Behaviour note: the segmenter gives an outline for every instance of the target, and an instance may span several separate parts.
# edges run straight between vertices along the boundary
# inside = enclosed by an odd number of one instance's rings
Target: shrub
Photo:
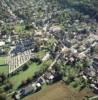
[[[78,86],[78,83],[76,82],[75,82],[71,85],[75,88],[79,87]]]
[[[6,79],[6,75],[2,73],[0,76],[0,83],[3,83]]]
[[[43,62],[38,58],[32,58],[31,61],[37,63],[37,64],[41,64]]]
[[[28,85],[32,80],[31,78],[27,78],[26,82],[27,82]]]
[[[12,89],[13,85],[11,83],[7,83],[4,87],[5,92],[6,91],[10,91],[8,90]]]
[[[29,66],[26,64],[24,65],[22,70],[25,71],[27,70]]]

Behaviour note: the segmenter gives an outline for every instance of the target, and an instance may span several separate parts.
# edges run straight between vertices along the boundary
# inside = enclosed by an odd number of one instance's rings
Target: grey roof
[[[24,95],[24,96],[29,94],[29,93],[33,92],[33,88],[31,84],[29,85],[24,88],[23,88],[20,90],[22,95]]]
[[[31,39],[25,39],[21,40],[16,43],[16,47],[11,51],[11,53],[15,53],[16,54],[20,52],[24,52],[25,50],[32,49],[35,47],[35,43],[34,43],[33,39],[29,38]]]

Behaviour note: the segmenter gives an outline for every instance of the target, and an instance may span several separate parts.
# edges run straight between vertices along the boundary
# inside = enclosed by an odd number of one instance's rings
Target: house
[[[85,52],[82,52],[78,54],[78,58],[81,59],[87,58],[86,57]]]
[[[54,78],[54,74],[53,76],[51,72],[46,72],[44,75],[44,79],[45,79],[47,84],[49,84],[53,83]]]
[[[38,37],[43,37],[44,35],[45,34],[41,31],[35,31],[35,36]]]
[[[92,84],[90,85],[91,87],[92,88],[98,91],[98,86],[96,84]]]
[[[45,79],[42,77],[40,77],[37,81],[38,84],[39,82],[42,86],[45,82]]]
[[[11,36],[8,36],[8,38],[6,40],[7,43],[11,43],[12,41],[12,40]]]
[[[54,76],[53,83],[58,81],[62,79],[62,75],[54,69],[52,71],[51,69],[51,74]]]
[[[36,89],[36,84],[32,83],[34,84],[29,84],[29,85],[19,90],[15,96],[16,100],[21,100],[19,99],[23,98],[28,95],[32,93],[36,92],[37,88]]]
[[[87,80],[87,76],[85,75],[81,76],[83,77],[83,79]]]
[[[36,91],[37,93],[40,89],[41,91],[41,84],[37,82],[36,85],[36,89],[37,87]]]
[[[98,57],[94,57],[93,60],[92,65],[97,71],[98,69]]]
[[[53,33],[57,33],[62,31],[61,27],[59,26],[52,26],[52,28],[51,26],[49,30],[51,34],[51,31]]]
[[[42,59],[43,62],[48,60],[50,57],[49,51]]]
[[[5,44],[5,42],[4,41],[0,41],[0,47],[4,46]]]
[[[27,86],[23,88],[18,91],[17,92],[15,96],[15,99],[17,100],[21,100],[19,99],[23,98],[28,95],[36,92],[40,90],[41,88],[41,84],[37,82],[30,84]]]
[[[66,46],[61,49],[62,53],[64,53],[64,55],[68,55],[70,52],[69,48],[67,48]]]
[[[23,88],[20,90],[21,96],[25,96],[33,92],[34,92],[32,85],[30,85],[26,86],[25,88]]]
[[[1,48],[0,49],[0,55],[1,55],[5,54],[5,50]]]
[[[90,67],[88,69],[88,67],[84,70],[84,74],[90,78],[91,76],[91,78],[95,76],[96,76],[96,71],[92,66]]]
[[[20,94],[18,92],[14,97],[15,100],[20,100],[21,98],[20,99]]]
[[[51,71],[47,71],[44,75],[44,79],[45,79],[47,84],[51,84],[55,82],[60,80],[61,79],[61,75],[57,72],[54,70],[49,70]]]

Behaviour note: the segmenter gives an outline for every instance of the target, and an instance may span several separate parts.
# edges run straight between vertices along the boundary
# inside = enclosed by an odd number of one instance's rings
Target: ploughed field
[[[31,95],[31,96],[26,97],[24,100],[84,100],[82,99],[86,96],[90,96],[94,95],[90,90],[86,89],[85,89],[80,92],[76,91],[72,89],[68,86],[66,85],[61,81],[62,82],[59,82],[55,84],[51,85],[47,87],[46,87],[39,92]]]

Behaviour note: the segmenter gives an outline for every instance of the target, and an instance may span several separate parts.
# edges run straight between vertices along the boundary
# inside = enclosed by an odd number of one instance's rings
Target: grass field
[[[33,65],[32,63],[26,71],[20,71],[19,74],[16,75],[10,78],[10,80],[14,85],[13,89],[16,89],[22,81],[28,79],[26,78],[31,78],[34,74],[39,68],[41,66],[37,66],[37,64],[33,63]]]
[[[19,33],[20,31],[20,33],[24,31],[25,26],[18,24],[14,27],[16,32]]]
[[[31,77],[35,74],[34,73],[40,70],[45,68],[46,66],[47,68],[47,64],[48,66],[51,62],[51,60],[47,61],[39,65],[35,63],[32,63],[26,71],[20,71],[19,74],[16,75],[10,78],[10,82],[11,80],[12,84],[14,84],[13,90],[14,89],[16,89],[22,81],[27,79],[28,78],[33,78]]]
[[[4,65],[5,63],[5,59],[7,58],[3,57],[0,57],[0,65]]]
[[[8,67],[9,66],[5,65],[5,61],[6,57],[0,57],[0,73],[4,73],[7,74],[8,72]]]
[[[48,86],[40,91],[40,92],[33,94],[23,99],[24,100],[84,100],[82,99],[86,96],[90,96],[94,95],[90,90],[86,90],[86,89],[80,92],[76,91],[74,91],[69,87],[66,85],[61,81],[62,82],[59,82],[55,84]]]
[[[34,73],[42,68],[45,68],[43,67],[49,63],[49,61],[40,65],[35,64],[37,63],[31,63],[33,64],[29,65],[29,68],[25,71],[20,71],[19,74],[16,75],[8,79],[14,84],[13,90],[14,89],[16,89],[22,81],[28,79],[26,78],[31,78],[34,74]],[[5,64],[6,57],[2,57],[4,56],[0,57],[0,73],[3,73],[8,74],[8,66],[6,65]],[[38,57],[41,58],[47,53],[44,51],[42,51],[38,53]]]
[[[47,51],[44,50],[37,52],[35,55],[39,58],[41,59],[45,56],[46,52]]]
[[[41,69],[43,69],[52,62],[51,61],[51,60],[48,61],[39,65],[35,64],[37,63],[31,63],[33,64],[29,65],[29,68],[25,71],[20,71],[17,75],[13,76],[10,78],[9,77],[9,82],[10,80],[13,85],[13,89],[17,89],[17,88],[20,84],[20,83],[28,78],[33,78],[31,77],[35,74],[34,73]],[[0,57],[0,73],[3,73],[8,74],[8,67],[9,66],[5,65],[5,61],[6,57]],[[44,56],[46,54],[45,51],[41,51],[43,52],[39,52],[38,55],[39,58]]]

